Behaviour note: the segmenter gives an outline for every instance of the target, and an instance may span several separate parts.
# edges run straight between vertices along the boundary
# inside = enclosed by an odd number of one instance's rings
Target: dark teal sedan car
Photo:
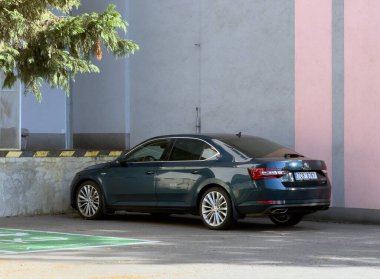
[[[119,210],[157,214],[187,213],[198,214],[209,229],[226,229],[238,219],[247,215],[254,216],[267,215],[276,224],[282,226],[291,226],[300,222],[304,215],[329,208],[330,204],[331,188],[324,161],[306,158],[302,155],[292,150],[263,138],[240,134],[189,134],[162,136],[149,139],[136,146],[125,155],[112,162],[93,166],[85,169],[76,174],[71,185],[71,204],[84,219],[96,219]]]

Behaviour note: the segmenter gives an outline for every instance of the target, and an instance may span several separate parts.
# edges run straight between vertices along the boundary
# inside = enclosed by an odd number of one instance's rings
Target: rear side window
[[[204,160],[209,159],[217,155],[217,151],[207,143],[200,140],[184,138],[180,138],[176,140],[169,159],[171,161],[177,161],[200,160]]]
[[[283,157],[287,154],[299,154],[293,150],[292,150],[281,145],[260,137],[246,136],[239,137],[235,137],[220,139],[220,140],[225,143],[252,158],[278,157]]]

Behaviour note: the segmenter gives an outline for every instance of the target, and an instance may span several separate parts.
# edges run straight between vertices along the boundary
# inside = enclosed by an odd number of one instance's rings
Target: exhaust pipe
[[[279,209],[274,209],[270,212],[273,214],[283,214],[287,213],[288,209],[284,208],[277,208]]]

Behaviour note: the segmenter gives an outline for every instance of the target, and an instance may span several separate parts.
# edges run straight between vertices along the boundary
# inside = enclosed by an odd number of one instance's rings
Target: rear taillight
[[[289,173],[289,171],[281,169],[271,168],[248,168],[248,171],[250,176],[252,180],[257,180],[271,178],[279,178]]]

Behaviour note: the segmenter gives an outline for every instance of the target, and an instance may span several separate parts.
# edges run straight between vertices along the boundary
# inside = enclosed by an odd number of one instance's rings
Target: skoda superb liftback
[[[72,182],[71,189],[71,204],[84,219],[97,219],[107,214],[120,210],[166,215],[174,213],[190,213],[198,215],[206,226],[211,229],[226,229],[238,219],[248,215],[252,216],[267,215],[278,226],[291,226],[300,222],[304,215],[329,208],[330,202],[331,188],[324,161],[306,158],[297,152],[263,138],[240,134],[189,134],[162,136],[149,139],[136,146],[126,154],[111,162],[89,167],[77,173]]]

